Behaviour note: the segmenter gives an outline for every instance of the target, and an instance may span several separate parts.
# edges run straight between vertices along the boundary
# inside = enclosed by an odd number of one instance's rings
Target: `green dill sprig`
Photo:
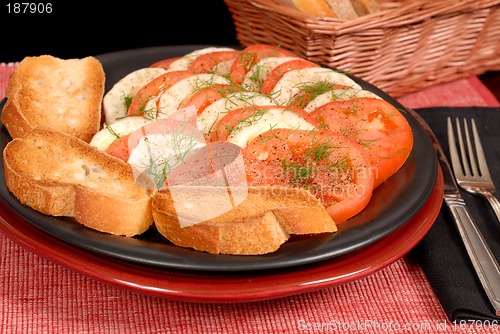
[[[119,138],[122,136],[116,132],[112,127],[111,125],[105,125],[106,129],[114,136],[118,139]]]
[[[234,131],[238,131],[257,122],[263,118],[269,111],[269,109],[260,109],[248,116],[239,121],[237,125],[234,127],[230,133]]]
[[[304,108],[307,104],[315,98],[324,93],[333,90],[336,84],[326,81],[318,81],[311,83],[301,83],[296,85],[295,87],[298,88],[300,93],[288,104],[294,106],[301,108]]]
[[[335,148],[335,146],[330,144],[327,142],[321,142],[320,144],[316,145],[313,144],[305,153],[303,159],[306,160],[310,158],[311,158],[315,161],[320,161],[324,159],[328,159],[333,152]]]
[[[123,102],[127,110],[128,110],[132,102],[134,96],[130,95],[126,95],[124,94],[122,98],[123,98]]]

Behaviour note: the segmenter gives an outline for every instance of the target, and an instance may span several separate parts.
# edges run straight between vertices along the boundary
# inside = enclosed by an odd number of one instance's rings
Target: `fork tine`
[[[480,172],[483,177],[491,178],[483,148],[478,132],[475,121],[472,117],[471,121],[472,125],[472,129],[475,145],[479,167]]]
[[[463,171],[461,167],[461,163],[459,155],[457,148],[452,122],[450,117],[448,117],[447,120],[448,144],[449,142],[450,155],[453,169],[456,176],[457,177],[463,176]]]
[[[461,161],[463,169],[463,174],[466,175],[471,175],[471,171],[469,165],[468,159],[467,158],[467,154],[465,150],[465,146],[462,134],[462,131],[459,120],[460,119],[456,118],[456,123],[458,139],[460,151]]]
[[[473,148],[471,138],[470,136],[468,123],[466,118],[464,118],[463,121],[466,140],[468,153],[468,159],[466,158],[467,156],[463,156],[462,159],[468,161],[472,170],[471,176],[479,176],[479,173]],[[476,136],[473,141],[476,142]]]

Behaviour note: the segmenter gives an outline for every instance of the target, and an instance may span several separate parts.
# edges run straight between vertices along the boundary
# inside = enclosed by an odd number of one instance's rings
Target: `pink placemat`
[[[465,324],[454,324],[449,322],[419,265],[408,255],[367,277],[339,286],[287,297],[256,302],[224,304],[185,302],[147,296],[105,284],[61,266],[32,253],[0,233],[0,333],[301,333],[494,333],[498,333],[498,325],[477,323]],[[398,99],[405,106],[415,108],[435,106],[499,106],[498,102],[475,76],[430,88]],[[7,80],[15,65],[1,64],[0,69],[0,98],[3,98]]]

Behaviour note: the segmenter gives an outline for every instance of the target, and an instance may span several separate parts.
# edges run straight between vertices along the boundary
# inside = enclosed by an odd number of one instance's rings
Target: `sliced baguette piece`
[[[348,20],[352,20],[358,18],[358,15],[355,10],[350,0],[326,0],[326,1],[331,8],[335,14],[337,18]]]
[[[356,12],[359,16],[362,16],[378,12],[380,11],[380,4],[378,0],[351,0],[352,5]]]
[[[302,235],[337,232],[337,228],[335,223],[318,200],[311,193],[304,189],[273,186],[238,188],[199,186],[172,186],[153,193],[152,209],[155,225],[159,233],[176,245],[214,254],[255,255],[274,252],[292,235]],[[220,215],[221,205],[227,203],[228,195],[238,204]],[[183,199],[176,202],[176,198]]]
[[[49,126],[54,129],[73,135],[85,141],[89,142],[100,126],[102,103],[104,92],[105,75],[102,65],[98,59],[91,56],[79,59],[62,59],[49,55],[44,55],[33,57],[26,57],[21,61],[9,80],[6,91],[7,101],[2,112],[1,120],[12,138],[22,137],[30,130],[39,126]]]
[[[90,228],[116,235],[132,236],[144,233],[152,224],[152,218],[150,193],[138,186],[135,181],[130,165],[101,151],[87,143],[71,135],[49,129],[35,128],[27,133],[23,138],[16,138],[8,143],[3,152],[5,175],[7,188],[24,204],[46,215],[75,217],[76,221]]]
[[[308,16],[315,17],[336,17],[335,13],[325,0],[281,0],[286,4],[298,10],[304,14]]]
[[[308,16],[315,17],[330,17],[348,20],[356,19],[358,16],[351,3],[350,0],[281,0],[285,3],[297,9],[303,13]]]

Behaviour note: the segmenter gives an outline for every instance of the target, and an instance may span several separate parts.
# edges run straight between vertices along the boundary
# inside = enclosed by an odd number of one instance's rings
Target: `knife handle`
[[[445,197],[445,202],[452,215],[471,261],[480,281],[491,303],[495,310],[495,315],[500,316],[500,267],[498,263],[477,226],[474,222],[465,204],[463,198],[459,197],[449,198]]]

